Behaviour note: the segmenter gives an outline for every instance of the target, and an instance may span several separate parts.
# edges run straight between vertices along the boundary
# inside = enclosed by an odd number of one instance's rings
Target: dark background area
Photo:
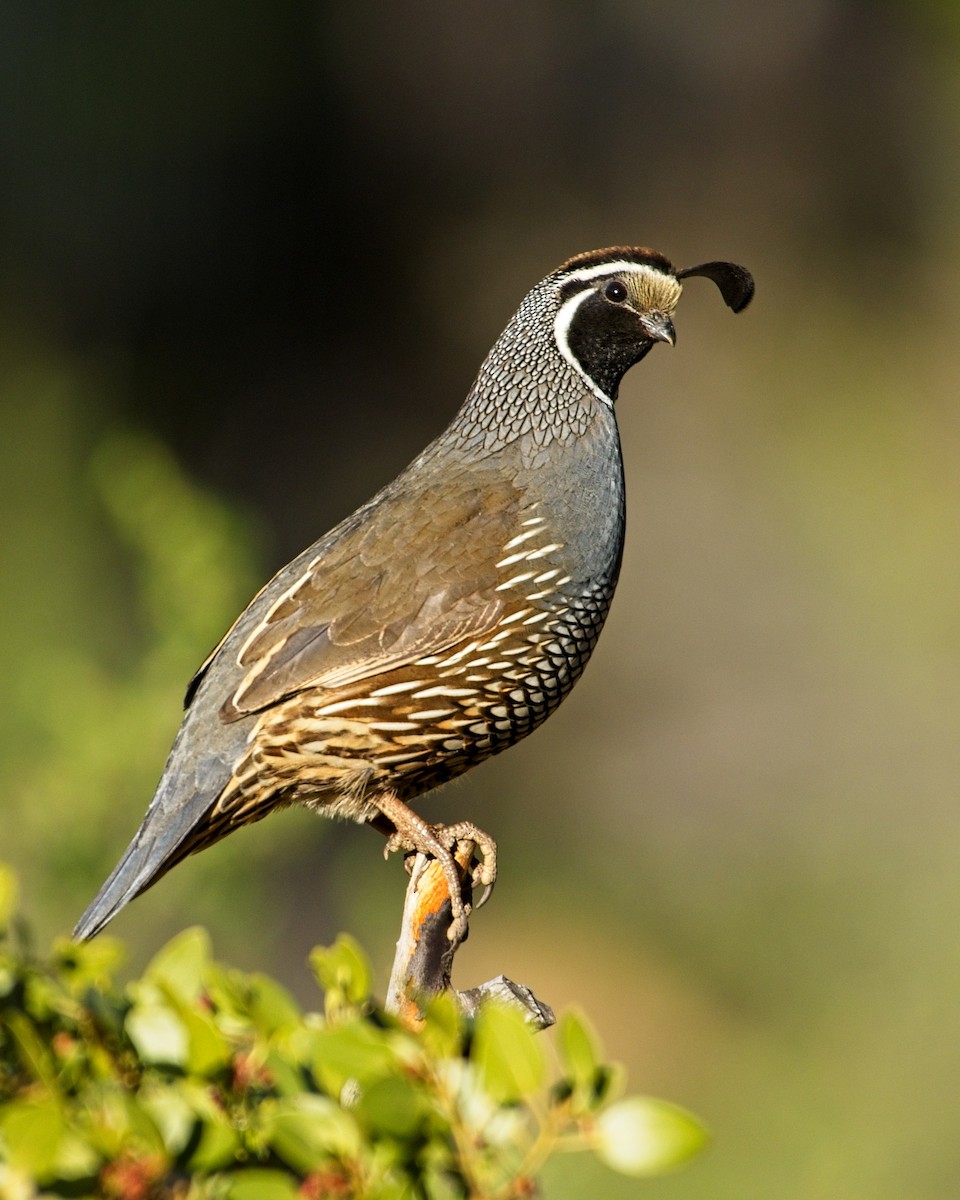
[[[485,353],[528,288],[570,254],[612,243],[648,243],[681,265],[719,257],[744,262],[758,278],[755,306],[734,321],[707,283],[690,282],[678,315],[679,347],[655,353],[627,379],[618,402],[628,474],[628,546],[618,601],[592,664],[570,701],[537,736],[422,806],[430,819],[473,818],[500,842],[502,879],[457,962],[463,987],[504,970],[556,1006],[583,1003],[638,1089],[687,1103],[715,1130],[715,1150],[687,1172],[644,1188],[652,1197],[932,1200],[956,1194],[960,876],[957,390],[960,21],[954,4],[804,0],[785,8],[751,0],[683,6],[620,2],[229,4],[13,3],[0,7],[0,668],[7,687],[0,741],[4,788],[1,854],[19,868],[39,939],[68,930],[139,824],[177,725],[184,682],[263,580],[396,473],[452,417]],[[405,878],[372,832],[283,813],[182,865],[115,922],[136,968],[185,923],[206,923],[222,956],[274,972],[312,1004],[307,950],[347,927],[369,946],[385,984]],[[641,1190],[572,1157],[546,1184],[551,1198]]]

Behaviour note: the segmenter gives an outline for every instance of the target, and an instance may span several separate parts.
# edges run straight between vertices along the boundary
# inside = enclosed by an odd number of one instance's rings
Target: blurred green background
[[[629,539],[617,603],[591,667],[569,703],[532,739],[422,806],[431,819],[473,818],[500,841],[501,883],[457,962],[461,987],[506,971],[555,1006],[583,1002],[634,1086],[691,1106],[715,1131],[713,1152],[680,1176],[639,1186],[569,1159],[547,1177],[547,1196],[919,1200],[956,1197],[960,1172],[960,803],[960,554],[960,407],[957,403],[960,193],[960,11],[953,0],[797,0],[796,4],[433,0],[414,6],[349,3],[19,3],[0,6],[0,634],[3,855],[21,871],[38,939],[69,929],[138,826],[177,726],[184,683],[235,614],[266,577],[395,474],[453,415],[483,356],[528,287],[572,253],[613,243],[649,243],[680,264],[730,257],[756,272],[756,304],[735,321],[706,282],[687,287],[676,352],[658,351],[627,379],[618,404],[628,473]],[[303,998],[312,996],[306,951],[348,927],[371,949],[385,985],[405,879],[373,833],[287,811],[184,864],[116,920],[136,967],[185,923],[208,924],[219,955],[275,972]]]

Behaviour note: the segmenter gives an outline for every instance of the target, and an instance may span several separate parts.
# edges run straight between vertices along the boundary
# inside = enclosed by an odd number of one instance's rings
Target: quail
[[[555,710],[582,673],[604,623],[618,579],[624,538],[624,477],[614,406],[622,376],[658,342],[675,344],[673,318],[686,277],[711,278],[734,313],[746,307],[753,295],[753,277],[739,265],[715,261],[677,271],[660,253],[641,247],[614,247],[572,257],[533,288],[494,345],[453,422],[395,480],[279,572],[254,598],[187,687],[184,720],[145,818],[125,853],[76,927],[75,938],[89,938],[180,860],[280,807],[300,803],[324,815],[375,824],[389,834],[388,848],[423,852],[439,859],[450,890],[453,938],[464,933],[469,907],[462,901],[452,851],[466,839],[479,851],[474,883],[493,885],[497,853],[493,839],[469,823],[430,826],[409,807],[412,800],[527,736]]]

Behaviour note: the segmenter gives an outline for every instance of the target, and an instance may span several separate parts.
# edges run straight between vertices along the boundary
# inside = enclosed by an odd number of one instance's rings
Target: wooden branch
[[[412,1028],[418,1028],[423,1022],[422,1005],[432,997],[450,989],[454,956],[465,937],[450,940],[452,914],[446,880],[438,861],[417,853],[407,888],[400,934],[385,1007]],[[481,1004],[490,999],[516,1006],[531,1023],[540,1029],[553,1025],[555,1018],[550,1007],[538,1000],[529,989],[500,976],[466,992],[453,992],[465,1013],[472,1016]],[[458,843],[454,856],[461,878],[461,896],[466,907],[472,900],[471,867],[475,847],[471,841]]]
[[[451,941],[448,935],[452,922],[452,913],[446,880],[439,862],[419,852],[415,858],[406,893],[401,929],[385,1007],[414,1028],[422,1022],[420,1003],[450,988],[453,959],[461,941]],[[459,844],[454,855],[461,879],[461,895],[465,905],[469,905],[472,897],[469,867],[474,848],[471,842]]]

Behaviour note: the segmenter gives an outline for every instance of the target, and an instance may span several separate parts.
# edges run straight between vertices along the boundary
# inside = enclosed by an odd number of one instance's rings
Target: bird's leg
[[[481,852],[482,861],[474,870],[471,881],[474,885],[482,883],[485,889],[477,908],[487,900],[496,877],[496,846],[492,838],[471,823],[463,822],[452,825],[430,825],[393,794],[379,796],[375,801],[380,811],[395,826],[385,845],[385,857],[395,850],[424,853],[436,859],[441,866],[448,889],[453,919],[448,935],[451,941],[459,941],[465,935],[470,906],[464,904],[460,893],[461,884],[456,862],[451,852],[458,843],[472,841]]]

